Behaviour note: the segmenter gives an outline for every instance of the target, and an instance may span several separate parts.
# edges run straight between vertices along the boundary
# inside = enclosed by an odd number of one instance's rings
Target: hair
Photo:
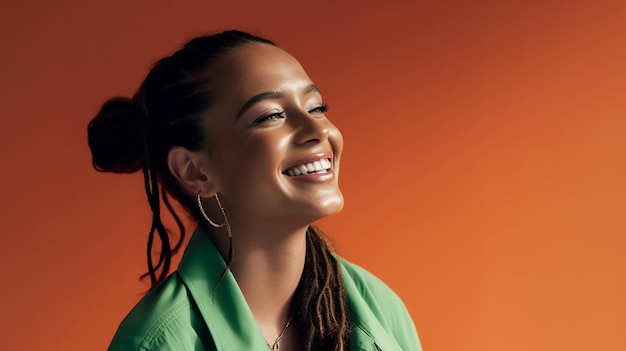
[[[178,252],[185,237],[185,229],[182,220],[170,202],[170,196],[176,199],[192,217],[201,223],[201,215],[192,197],[188,195],[170,172],[167,163],[168,151],[175,146],[181,146],[191,151],[197,151],[206,146],[207,142],[202,123],[205,113],[212,104],[210,77],[206,73],[217,60],[236,48],[252,43],[259,43],[276,46],[272,41],[238,31],[232,30],[212,35],[199,37],[191,40],[175,53],[156,62],[132,99],[125,97],[114,97],[105,102],[96,116],[88,124],[88,140],[92,155],[93,167],[99,172],[132,173],[142,170],[146,194],[152,213],[152,223],[148,236],[147,250],[148,272],[142,275],[141,279],[149,277],[153,288],[169,274],[172,256]],[[307,246],[304,270],[294,300],[296,316],[307,329],[305,333],[306,350],[322,349],[327,350],[346,350],[349,335],[348,316],[340,267],[327,240],[321,232],[310,225],[306,234]],[[172,246],[169,233],[161,218],[161,200],[175,220],[179,235]],[[161,244],[160,250],[155,250],[155,233]]]

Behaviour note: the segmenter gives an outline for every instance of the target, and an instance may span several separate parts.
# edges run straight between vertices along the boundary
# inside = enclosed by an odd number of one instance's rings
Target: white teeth
[[[304,164],[288,169],[285,173],[290,176],[296,176],[309,173],[327,170],[331,168],[331,162],[326,159],[321,159],[316,161]]]

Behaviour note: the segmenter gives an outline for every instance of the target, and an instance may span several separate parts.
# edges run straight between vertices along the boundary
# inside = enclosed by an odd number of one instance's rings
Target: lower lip
[[[334,179],[335,175],[332,169],[330,169],[325,172],[315,173],[309,173],[296,176],[286,176],[289,178],[297,180],[307,181],[311,182],[320,183],[326,182],[331,180]]]

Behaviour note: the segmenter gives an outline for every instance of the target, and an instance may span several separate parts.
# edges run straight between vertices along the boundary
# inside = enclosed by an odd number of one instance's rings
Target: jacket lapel
[[[222,281],[217,285],[221,275],[226,265],[219,252],[210,240],[201,229],[196,229],[189,243],[178,270],[180,275],[192,298],[197,305],[214,341],[217,350],[263,350],[267,348],[266,342],[259,329],[240,289],[232,274],[229,270]]]

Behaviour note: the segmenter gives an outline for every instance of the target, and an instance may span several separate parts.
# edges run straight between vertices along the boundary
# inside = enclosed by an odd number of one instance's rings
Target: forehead
[[[250,43],[238,48],[234,49],[217,62],[211,69],[212,90],[218,101],[226,98],[230,100],[243,100],[263,92],[276,91],[299,90],[311,84],[309,77],[296,59],[280,48],[270,45],[258,43]]]

